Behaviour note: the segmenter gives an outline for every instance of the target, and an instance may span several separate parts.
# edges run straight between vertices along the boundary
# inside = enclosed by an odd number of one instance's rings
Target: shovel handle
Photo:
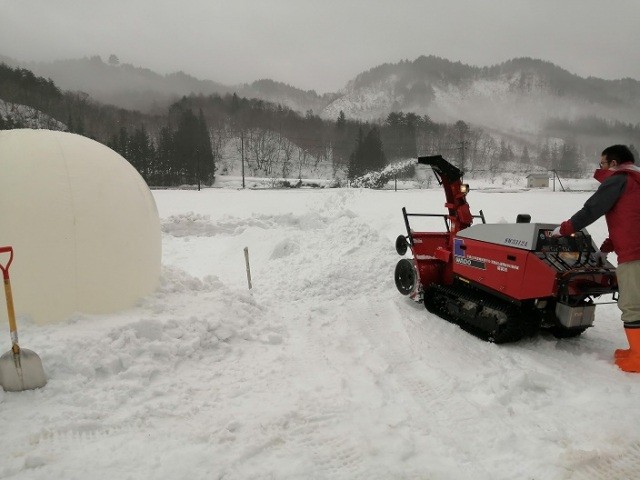
[[[9,268],[13,260],[14,253],[13,251],[13,247],[11,246],[8,246],[4,247],[0,247],[0,254],[5,253],[9,253],[10,255],[8,262],[4,265],[0,263],[0,268],[2,271],[4,280],[8,280],[9,278]]]
[[[11,340],[12,340],[12,349],[15,355],[20,353],[20,348],[18,344],[18,337],[16,321],[9,275],[9,268],[13,260],[14,255],[12,246],[7,246],[5,247],[0,247],[0,254],[6,253],[10,254],[8,262],[4,265],[0,263],[0,268],[2,271],[4,279],[4,286],[9,320]]]

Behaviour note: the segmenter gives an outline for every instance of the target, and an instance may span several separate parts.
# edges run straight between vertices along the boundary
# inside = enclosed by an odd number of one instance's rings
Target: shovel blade
[[[46,377],[40,357],[35,352],[21,347],[19,355],[10,350],[0,357],[0,383],[5,391],[21,391],[40,388],[46,385],[47,381]]]

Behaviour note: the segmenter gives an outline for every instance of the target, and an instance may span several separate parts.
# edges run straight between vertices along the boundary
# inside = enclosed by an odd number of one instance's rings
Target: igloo
[[[129,308],[158,286],[161,264],[161,239],[159,218],[155,202],[147,185],[135,169],[121,156],[106,146],[82,136],[59,131],[25,130],[0,131],[0,246],[13,246],[15,254],[10,273],[16,315],[30,316],[39,324],[61,322],[75,313],[106,314]],[[0,307],[5,308],[3,296]]]

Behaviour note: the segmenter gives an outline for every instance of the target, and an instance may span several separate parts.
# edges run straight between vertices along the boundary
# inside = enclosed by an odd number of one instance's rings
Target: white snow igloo
[[[59,322],[76,313],[105,314],[128,308],[157,287],[161,268],[161,238],[159,217],[154,199],[144,180],[124,158],[109,148],[86,137],[59,131],[23,129],[0,131],[0,246],[13,246],[14,258],[9,270],[16,315],[28,315],[39,324]],[[0,308],[6,309],[4,295],[0,295]],[[3,266],[9,259],[5,253],[1,258]]]

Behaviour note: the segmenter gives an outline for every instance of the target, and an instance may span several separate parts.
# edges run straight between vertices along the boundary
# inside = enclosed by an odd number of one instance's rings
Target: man
[[[629,372],[640,372],[640,168],[634,164],[635,160],[632,152],[625,145],[614,145],[605,149],[601,154],[600,167],[593,176],[601,183],[598,189],[585,203],[582,209],[554,230],[553,236],[566,236],[585,228],[603,215],[606,219],[609,235],[600,248],[605,254],[614,250],[618,257],[617,275],[619,291],[618,306],[622,313],[621,317],[630,348],[615,350],[615,363],[623,370]]]

